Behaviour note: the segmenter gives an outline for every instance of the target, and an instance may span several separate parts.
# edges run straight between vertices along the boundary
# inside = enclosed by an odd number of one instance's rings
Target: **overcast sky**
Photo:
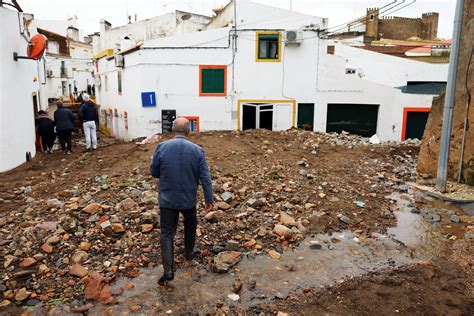
[[[127,13],[133,16],[137,14],[139,20],[145,19],[177,9],[208,15],[212,15],[212,8],[229,2],[229,0],[105,0],[18,0],[24,11],[35,14],[36,18],[41,19],[62,20],[75,15],[78,17],[78,27],[83,29],[85,34],[90,34],[99,30],[99,22],[101,18],[108,20],[114,27],[127,23]],[[382,7],[394,0],[292,0],[293,10],[317,16],[329,18],[329,26],[334,26],[364,15],[366,7]],[[425,12],[440,12],[440,18],[438,36],[444,38],[451,38],[455,4],[455,0],[417,0],[413,4],[395,13],[396,16],[418,17]],[[291,0],[253,0],[263,4],[289,9]],[[396,0],[400,2],[410,3],[416,0]]]

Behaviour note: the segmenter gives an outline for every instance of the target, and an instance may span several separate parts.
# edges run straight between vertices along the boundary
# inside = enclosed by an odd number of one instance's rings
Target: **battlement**
[[[372,13],[380,11],[379,10],[379,8],[367,8],[367,13]]]
[[[435,12],[427,12],[429,13],[424,13],[422,14],[422,18],[437,17],[439,17],[439,13]]]
[[[383,19],[381,20],[386,20],[403,21],[420,21],[423,19],[419,18],[413,18],[405,17],[389,16],[385,16],[381,18]]]

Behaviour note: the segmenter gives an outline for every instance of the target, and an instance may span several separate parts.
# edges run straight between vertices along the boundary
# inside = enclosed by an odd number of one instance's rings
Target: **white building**
[[[35,145],[35,116],[37,111],[45,107],[39,100],[40,89],[38,71],[39,66],[37,61],[25,59],[14,60],[12,54],[16,53],[20,56],[25,56],[29,38],[27,22],[32,19],[32,15],[22,14],[13,8],[2,5],[0,0],[0,48],[0,172],[4,172],[20,165],[36,154]]]
[[[71,95],[77,96],[79,92],[86,91],[92,93],[92,88],[94,85],[93,77],[92,48],[91,39],[83,36],[82,30],[76,28],[76,17],[62,21],[36,20],[31,25],[33,32],[41,33],[48,37],[48,44],[44,62],[45,70],[44,77],[46,77],[45,83],[43,87],[42,102],[47,103],[57,99],[63,99],[68,103]]]
[[[170,116],[184,116],[192,119],[195,130],[239,130],[253,128],[265,128],[273,130],[285,130],[292,127],[303,127],[317,131],[347,131],[368,136],[377,134],[382,141],[395,140],[416,136],[424,129],[423,121],[435,94],[405,93],[403,87],[418,83],[444,83],[447,77],[447,65],[421,63],[336,44],[324,39],[321,31],[327,27],[327,19],[275,8],[241,0],[236,11],[231,3],[225,8],[201,31],[145,41],[136,45],[128,45],[113,56],[104,53],[97,55],[96,76],[98,102],[101,106],[102,124],[117,137],[127,140],[168,130]],[[237,27],[233,28],[236,15]]]

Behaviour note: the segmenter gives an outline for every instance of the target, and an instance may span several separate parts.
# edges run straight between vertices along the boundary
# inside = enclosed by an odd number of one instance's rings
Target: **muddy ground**
[[[199,246],[201,253],[194,262],[182,262],[182,230],[178,231],[176,242],[177,284],[183,286],[173,291],[185,291],[185,287],[215,285],[222,292],[228,291],[222,298],[215,294],[181,303],[177,295],[153,294],[163,289],[148,288],[141,293],[137,283],[133,299],[119,291],[116,284],[132,284],[149,270],[158,277],[160,262],[158,210],[156,203],[156,181],[149,176],[148,167],[156,144],[139,145],[102,138],[99,150],[88,154],[76,146],[73,155],[38,155],[33,161],[0,176],[0,257],[2,273],[0,299],[0,313],[15,315],[21,311],[70,313],[82,311],[93,314],[142,313],[226,313],[249,314],[268,313],[351,315],[397,314],[414,315],[474,315],[473,294],[472,219],[456,209],[444,206],[434,207],[430,200],[411,192],[408,183],[417,180],[415,167],[419,148],[416,144],[369,145],[367,140],[348,135],[330,135],[297,131],[280,132],[252,131],[243,133],[203,133],[191,136],[191,140],[204,147],[212,173],[217,204],[214,213],[206,219],[200,202]],[[268,264],[279,264],[289,280],[300,265],[319,275],[310,264],[319,254],[308,254],[304,260],[298,254],[302,247],[337,249],[340,239],[331,235],[345,231],[352,232],[355,244],[347,244],[348,249],[379,247],[397,224],[398,203],[388,196],[395,193],[404,195],[415,215],[425,219],[435,228],[442,241],[436,244],[437,250],[420,255],[418,249],[426,246],[410,247],[393,237],[390,255],[404,254],[399,259],[383,258],[386,263],[378,263],[351,274],[354,270],[330,270],[334,277],[324,282],[283,282],[274,297],[265,292],[266,277],[252,274],[253,280],[243,281],[244,290],[234,289],[225,282],[246,278],[245,270],[265,271]],[[235,250],[243,261],[222,274],[216,274],[217,254]],[[320,234],[328,234],[324,243],[311,243]],[[227,293],[240,293],[240,298],[226,299]],[[286,227],[282,234],[274,228],[280,224]],[[94,294],[90,284],[101,284]],[[286,264],[292,254],[296,264]],[[78,265],[80,274],[71,271]],[[246,283],[256,283],[256,290]]]

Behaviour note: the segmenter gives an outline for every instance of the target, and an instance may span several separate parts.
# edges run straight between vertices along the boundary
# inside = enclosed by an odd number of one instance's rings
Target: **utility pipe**
[[[459,53],[461,29],[462,29],[462,21],[464,5],[464,0],[457,0],[456,7],[451,50],[448,77],[447,86],[444,109],[442,129],[439,153],[436,187],[439,191],[444,192],[446,191],[450,146],[452,119],[456,87],[457,70]]]

